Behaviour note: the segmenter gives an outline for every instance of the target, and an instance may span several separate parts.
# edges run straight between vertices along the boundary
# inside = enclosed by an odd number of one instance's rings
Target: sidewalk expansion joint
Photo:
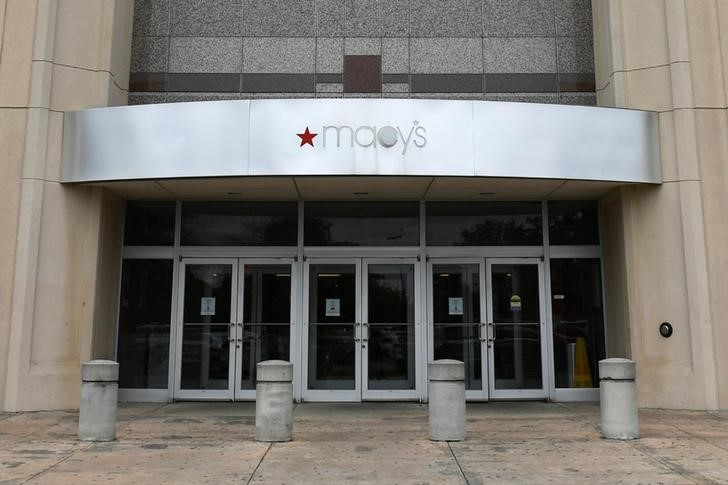
[[[470,485],[470,483],[460,463],[451,446],[450,442],[446,442],[449,450],[459,470],[462,477],[466,484],[466,485]]]
[[[74,449],[64,457],[40,471],[34,474],[26,479],[19,482],[20,485],[30,482],[66,461],[80,451],[84,451],[94,446],[96,444],[93,442],[89,442],[86,446],[82,446],[78,448]]]
[[[246,485],[249,485],[252,481],[261,465],[263,461],[274,444],[271,442],[272,443],[268,443],[268,445],[265,451],[258,462],[255,468],[246,482]]]

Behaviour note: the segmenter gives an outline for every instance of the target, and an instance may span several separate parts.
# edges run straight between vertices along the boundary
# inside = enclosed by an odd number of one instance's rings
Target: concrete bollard
[[[257,363],[256,402],[256,440],[266,442],[277,442],[290,441],[292,436],[293,389],[292,384],[293,367],[290,362],[279,360],[270,360]]]
[[[428,406],[429,416],[430,440],[435,441],[463,441],[466,435],[465,416],[465,379],[464,362],[455,360],[443,359],[428,363],[429,387],[429,402]]]
[[[79,414],[79,438],[84,441],[112,441],[116,439],[116,424],[118,400],[118,387],[119,363],[108,360],[94,360],[82,364],[81,376],[82,378]]]
[[[601,422],[602,434],[603,438],[626,440],[639,438],[639,430],[636,383],[636,366],[633,360],[618,358],[611,358],[599,361]]]

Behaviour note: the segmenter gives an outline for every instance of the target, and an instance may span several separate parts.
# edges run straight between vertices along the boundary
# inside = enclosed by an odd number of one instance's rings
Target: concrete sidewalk
[[[76,412],[49,412],[0,414],[0,484],[29,483],[57,484],[80,483],[292,483],[538,483],[728,483],[728,413],[645,410],[640,411],[642,439],[631,442],[616,442],[599,439],[599,410],[596,404],[504,403],[472,404],[468,406],[468,440],[461,443],[433,443],[427,440],[427,407],[415,403],[301,404],[294,409],[294,442],[270,445],[254,442],[254,403],[177,403],[165,405],[131,404],[121,405],[117,442],[92,444],[76,441],[77,416]]]

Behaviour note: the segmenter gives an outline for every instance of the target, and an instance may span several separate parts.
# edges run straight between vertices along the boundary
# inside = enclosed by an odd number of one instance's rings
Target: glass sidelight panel
[[[356,264],[311,264],[309,270],[309,298],[308,385],[309,389],[343,389],[352,390],[356,389],[356,348],[355,344],[356,306]]]
[[[244,272],[244,286],[242,352],[241,389],[255,389],[257,363],[266,360],[276,359],[289,360],[290,354],[291,277],[291,265],[254,265],[246,264]]]
[[[395,389],[415,389],[415,293],[414,266],[410,264],[370,264],[368,268],[367,284],[368,288],[366,335],[368,351],[367,365],[368,389],[374,390]]]
[[[173,279],[173,260],[164,260],[127,259],[123,261],[122,272],[117,359],[119,363],[119,387],[124,388],[149,388],[166,389],[168,384],[168,373],[171,307]]]
[[[183,336],[180,376],[180,389],[228,389],[229,385],[230,333],[232,329],[231,309],[232,299],[232,281],[233,269],[231,264],[186,264],[185,267],[184,282]]]
[[[480,331],[481,324],[480,303],[480,272],[478,264],[434,264],[432,268],[432,295],[434,334],[434,359],[456,359],[464,362],[465,366],[466,390],[481,390],[483,385]]]
[[[598,361],[605,357],[605,345],[600,264],[600,259],[551,259],[551,280],[555,384],[557,388],[587,388],[598,387]]]
[[[540,277],[538,264],[491,264],[491,271],[493,365],[494,389],[543,389],[541,350],[541,334],[540,330],[541,320]]]

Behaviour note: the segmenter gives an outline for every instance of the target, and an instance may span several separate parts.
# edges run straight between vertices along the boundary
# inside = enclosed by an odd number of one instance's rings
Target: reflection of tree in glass
[[[262,235],[258,240],[266,244],[281,245],[297,245],[297,223],[295,218],[283,217],[273,217],[262,223],[256,233]]]
[[[491,216],[483,222],[477,223],[470,228],[461,231],[461,245],[502,245],[535,244],[541,244],[541,216],[512,215],[510,216]]]
[[[304,229],[305,235],[305,241],[310,244],[319,245],[327,245],[332,242],[331,232],[332,222],[329,221],[323,218],[315,217],[310,217],[305,219],[305,225]],[[337,241],[337,245],[353,245],[353,243],[349,243]]]
[[[411,321],[409,312],[413,311],[412,302],[412,289],[409,284],[411,274],[407,272],[385,274],[379,273],[372,273],[369,277],[369,301],[376,304],[369,304],[369,323],[402,323]]]

